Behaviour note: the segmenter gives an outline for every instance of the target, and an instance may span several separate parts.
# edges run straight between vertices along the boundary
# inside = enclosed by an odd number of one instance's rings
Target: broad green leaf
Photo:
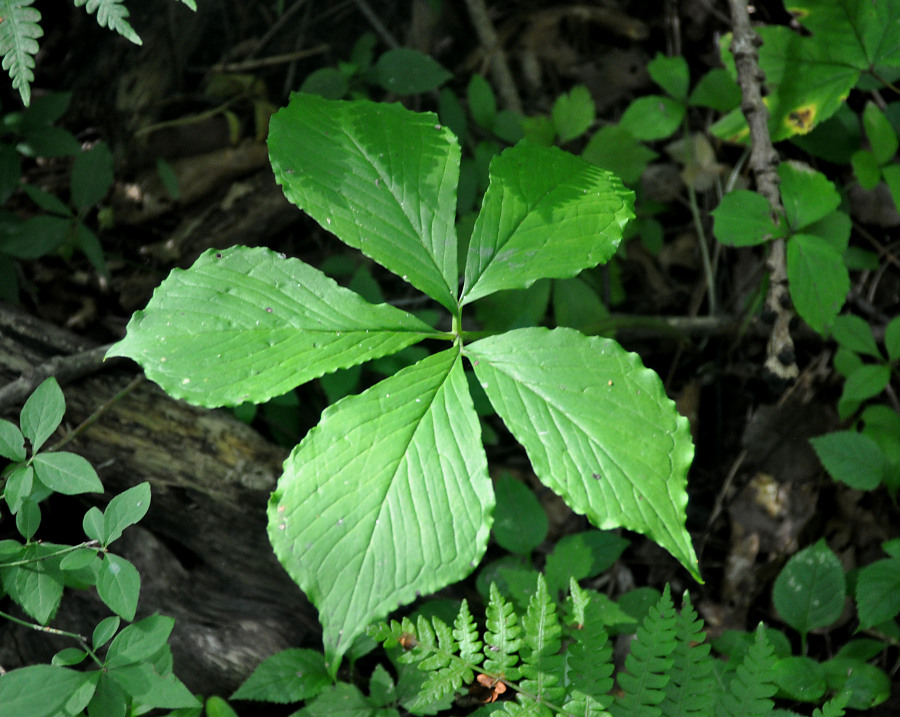
[[[206,251],[188,271],[174,270],[155,292],[145,311],[136,312],[129,323],[126,337],[111,348],[107,356],[128,356],[141,364],[147,375],[171,395],[204,406],[237,405],[245,401],[264,402],[320,375],[397,351],[437,332],[411,315],[385,304],[374,306],[303,262],[260,248],[235,247],[221,252]]]
[[[401,95],[417,94],[434,90],[452,77],[451,73],[429,56],[410,48],[395,48],[387,51],[380,56],[374,67],[374,76],[379,85],[385,90]]]
[[[493,535],[498,544],[508,551],[526,556],[547,538],[548,522],[546,513],[532,490],[508,474],[502,474],[495,482],[496,507],[494,513]]]
[[[634,137],[646,141],[663,139],[672,135],[680,126],[685,114],[685,105],[675,99],[659,95],[648,95],[634,100],[626,109],[622,116],[619,125]]]
[[[648,63],[647,70],[653,80],[675,99],[683,101],[687,99],[689,86],[689,70],[686,60],[680,56],[668,57],[658,52],[652,61]]]
[[[781,196],[788,224],[792,231],[796,233],[823,218],[838,208],[840,204],[840,197],[834,185],[821,173],[813,170],[807,166],[796,162],[784,162],[778,166],[778,173],[781,180],[780,187]]]
[[[99,597],[114,613],[129,621],[134,619],[139,596],[141,582],[139,573],[132,563],[121,557],[108,552],[98,572],[96,587]]]
[[[41,518],[41,511],[38,503],[34,498],[30,498],[22,502],[16,515],[16,526],[22,536],[29,540],[34,536],[40,524]]]
[[[678,414],[656,373],[644,367],[637,355],[627,352],[612,340],[585,336],[571,329],[520,329],[477,341],[466,348],[479,381],[507,427],[526,450],[535,471],[543,483],[559,494],[574,511],[586,515],[594,525],[604,530],[622,526],[646,534],[671,553],[699,578],[696,557],[685,527],[686,474],[694,453],[687,420]]]
[[[637,140],[625,130],[617,125],[607,125],[595,133],[582,153],[583,159],[610,171],[621,178],[626,185],[631,186],[639,181],[648,163],[659,155]]]
[[[823,539],[793,555],[776,579],[773,590],[773,601],[776,609],[785,622],[804,635],[814,629],[827,626],[837,620],[843,609],[846,587],[843,569],[839,560]]]
[[[6,476],[6,483],[4,487],[3,495],[9,509],[13,513],[17,513],[20,509],[22,504],[31,494],[33,487],[34,471],[32,467],[26,464],[20,464],[13,467]]]
[[[344,682],[338,682],[319,694],[317,698],[305,706],[301,712],[301,717],[396,717],[396,710],[378,710],[372,706],[358,688],[351,684]]]
[[[827,686],[825,672],[820,664],[811,658],[800,656],[791,656],[781,659],[776,663],[773,675],[774,680],[781,690],[791,699],[806,702],[818,702],[824,694]]]
[[[895,157],[898,146],[898,137],[886,116],[871,100],[866,104],[863,114],[863,124],[876,162],[879,166],[886,163]]]
[[[27,400],[22,409],[20,416],[20,423],[22,432],[31,443],[33,452],[38,451],[61,423],[65,410],[65,403],[63,394],[55,378],[51,377],[40,384]]]
[[[81,688],[90,678],[90,674],[84,673],[53,665],[41,664],[9,671],[0,676],[0,717],[51,717],[61,711],[73,694]]]
[[[125,528],[135,524],[143,518],[149,508],[151,496],[150,483],[144,482],[126,490],[113,498],[107,506],[104,512],[104,537],[103,544],[108,545],[120,537]]]
[[[232,694],[230,699],[257,700],[285,704],[310,699],[320,692],[332,682],[327,670],[322,652],[306,649],[288,649],[271,656],[258,665],[248,679]]]
[[[836,317],[833,327],[833,335],[838,344],[852,351],[878,358],[882,357],[876,344],[871,328],[865,320],[858,316],[849,314]]]
[[[856,587],[856,597],[861,629],[869,629],[895,617],[900,613],[900,560],[892,558],[878,561],[860,569]]]
[[[0,242],[0,248],[6,254],[19,259],[35,259],[50,253],[56,249],[67,240],[73,228],[73,223],[71,219],[45,215],[37,215],[15,225]]]
[[[887,385],[890,378],[890,367],[886,365],[865,364],[847,376],[842,397],[845,400],[862,401],[880,394]]]
[[[547,583],[551,590],[564,590],[570,579],[580,580],[598,575],[611,567],[629,544],[628,540],[610,532],[595,530],[566,535],[556,543],[553,550],[547,557],[544,569]]]
[[[312,95],[294,94],[289,105],[271,117],[268,144],[273,171],[287,198],[344,242],[362,252],[453,311],[457,303],[457,255],[455,229],[456,190],[459,174],[460,148],[451,130],[440,126],[434,114],[414,114],[399,105],[326,100]]]
[[[831,477],[859,490],[872,490],[880,484],[885,466],[885,458],[876,442],[863,434],[853,431],[840,431],[809,439],[816,453]]]
[[[738,106],[741,100],[741,90],[733,78],[723,68],[714,68],[701,77],[688,99],[688,105],[707,107],[723,112],[727,112]]]
[[[206,699],[205,710],[206,717],[239,717],[232,707],[222,698],[214,695]]]
[[[847,707],[854,710],[867,710],[888,699],[891,693],[891,680],[880,668],[857,659],[836,658],[822,663],[827,675],[830,689],[838,691],[838,697],[849,695]]]
[[[106,667],[113,668],[136,663],[148,661],[163,649],[174,627],[174,619],[170,617],[161,615],[153,615],[126,627],[119,633],[110,645],[107,654]]]
[[[115,680],[105,673],[101,673],[94,696],[88,708],[88,717],[128,717],[128,696]]]
[[[470,240],[461,303],[465,304],[500,290],[526,288],[540,278],[569,278],[584,269],[606,261],[613,255],[621,239],[623,226],[633,217],[633,194],[612,174],[556,148],[547,148],[528,143],[522,143],[506,150],[490,163],[490,183]]]
[[[787,270],[791,297],[798,313],[813,329],[822,334],[826,333],[842,308],[850,288],[849,274],[841,254],[837,252],[822,238],[798,233],[790,238],[787,245]]]
[[[577,85],[568,93],[560,95],[554,103],[551,113],[551,118],[560,144],[563,144],[581,135],[589,129],[595,118],[596,110],[594,102],[588,89],[582,85]]]
[[[57,452],[41,453],[35,456],[32,462],[36,478],[45,486],[58,493],[66,495],[72,495],[90,492],[103,493],[103,486],[95,470],[85,458],[73,453],[61,451]]]
[[[25,460],[27,456],[24,441],[24,437],[22,433],[16,425],[4,419],[0,419],[0,455],[14,462],[20,462]]]
[[[42,625],[46,624],[55,614],[60,604],[63,590],[62,579],[58,572],[47,569],[44,564],[38,562],[19,567],[15,575],[15,591],[18,596],[20,605],[24,611]]]
[[[772,210],[768,201],[760,194],[747,190],[736,190],[725,195],[716,209],[712,211],[714,222],[714,232],[717,239],[724,244],[735,247],[756,245],[764,242],[771,238],[776,229],[772,216]]]
[[[404,604],[466,576],[479,561],[487,544],[494,498],[480,437],[480,430],[460,360],[458,347],[424,359],[356,396],[350,396],[329,407],[285,463],[285,471],[269,504],[269,536],[278,558],[319,611],[329,669],[333,675],[343,655],[369,623]]]

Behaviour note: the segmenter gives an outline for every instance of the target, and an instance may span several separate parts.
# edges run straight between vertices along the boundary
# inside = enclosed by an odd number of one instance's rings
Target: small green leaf
[[[269,536],[278,559],[319,610],[329,671],[334,674],[343,655],[368,624],[421,594],[431,592],[469,574],[485,551],[494,501],[478,424],[457,347],[419,361],[357,396],[350,396],[327,408],[318,424],[293,451],[268,506]]]
[[[101,673],[95,693],[88,707],[88,717],[128,717],[129,698],[115,680],[105,673]],[[199,713],[192,717],[200,717]]]
[[[151,497],[150,484],[146,481],[124,491],[112,499],[104,511],[104,534],[102,543],[105,547],[120,537],[124,529],[139,522],[144,516],[149,508]]]
[[[37,215],[13,226],[8,235],[1,240],[0,248],[5,254],[20,259],[35,259],[46,255],[55,250],[66,242],[72,232],[73,226],[72,219],[46,215]]]
[[[685,528],[686,473],[694,453],[687,420],[678,414],[656,374],[643,366],[636,354],[628,353],[612,340],[582,335],[571,329],[530,328],[513,331],[474,342],[465,349],[483,389],[508,428],[525,449],[536,473],[543,483],[559,494],[574,511],[584,514],[599,529],[624,527],[643,532],[671,553],[699,578],[694,551]]]
[[[24,501],[30,497],[33,489],[34,471],[32,467],[26,464],[21,464],[13,467],[6,476],[6,484],[3,492],[4,498],[9,508],[12,513],[17,513],[20,509]]]
[[[72,696],[76,692],[89,680],[91,675],[61,667],[43,664],[12,670],[0,676],[0,717],[51,717],[61,711]]]
[[[151,708],[172,709],[193,707],[199,705],[198,701],[183,684],[172,674],[162,675],[154,669],[153,665],[146,663],[137,663],[109,670],[108,674],[129,694],[141,705]]]
[[[15,591],[18,596],[20,605],[24,611],[42,625],[46,625],[49,620],[54,616],[60,604],[63,590],[62,579],[58,572],[49,570],[44,564],[39,562],[19,567],[15,574]]]
[[[133,564],[121,557],[108,552],[98,573],[96,586],[99,597],[114,613],[129,621],[134,619],[140,591],[140,576]]]
[[[882,167],[881,172],[890,192],[895,207],[900,208],[900,164],[891,164],[886,166]]]
[[[377,715],[381,717],[393,717],[397,711],[389,712],[383,715],[372,706],[358,688],[346,682],[338,682],[322,692],[311,702],[302,709],[302,717],[373,717]]]
[[[885,346],[888,356],[892,362],[900,361],[900,314],[891,320],[885,328],[884,337]]]
[[[71,572],[77,572],[82,570],[98,560],[97,551],[87,548],[80,548],[67,553],[60,561],[59,566],[60,570]]]
[[[874,490],[881,482],[885,464],[885,457],[875,441],[860,433],[853,431],[839,431],[815,438],[809,439],[817,454],[831,477],[858,490]]]
[[[701,78],[690,95],[687,103],[692,106],[708,107],[723,112],[727,112],[735,108],[740,104],[741,96],[740,88],[724,68],[714,68]]]
[[[99,142],[89,150],[83,151],[77,156],[73,165],[71,179],[71,200],[76,208],[84,210],[100,202],[106,195],[113,182],[113,158],[111,152],[105,143]]]
[[[897,152],[898,146],[898,137],[891,124],[887,118],[874,102],[868,101],[863,112],[863,123],[876,163],[881,166],[893,159]]]
[[[825,671],[819,663],[809,657],[791,656],[777,660],[773,674],[774,680],[780,689],[791,699],[803,702],[818,702],[825,693],[827,687]]]
[[[609,259],[620,242],[624,225],[633,217],[633,196],[614,175],[556,148],[546,148],[528,143],[522,143],[505,151],[491,162],[491,180],[470,240],[461,305],[501,290],[527,288],[540,278],[567,278]]]
[[[829,688],[838,692],[838,696],[849,695],[847,707],[854,710],[869,710],[874,706],[888,699],[891,693],[891,680],[882,670],[861,660],[837,658],[823,663],[829,683]]]
[[[84,515],[82,524],[84,532],[90,540],[95,540],[102,544],[105,536],[104,533],[105,532],[103,514],[97,506],[92,506]]]
[[[563,144],[581,135],[588,130],[593,123],[596,115],[596,108],[592,97],[588,89],[582,85],[577,85],[568,93],[560,95],[554,103],[551,114],[551,118],[560,144]]]
[[[649,162],[656,158],[658,154],[637,140],[625,130],[617,125],[607,125],[594,134],[582,153],[582,158],[614,173],[628,186],[636,184],[640,179]]]
[[[489,131],[493,129],[497,112],[496,99],[492,88],[485,78],[478,74],[473,74],[468,84],[467,93],[469,109],[475,122],[484,129]]]
[[[647,70],[653,80],[673,98],[683,101],[687,99],[689,84],[689,72],[686,60],[680,56],[668,57],[658,53],[648,64]]]
[[[858,316],[848,314],[839,316],[835,319],[833,327],[833,334],[836,341],[842,346],[857,353],[871,356],[877,358],[882,358],[877,346],[871,328],[867,322]]]
[[[338,69],[330,67],[317,69],[308,75],[299,88],[299,92],[317,95],[326,99],[339,100],[346,96],[350,88],[350,83],[348,75]]]
[[[4,419],[0,419],[0,456],[8,459],[14,462],[20,462],[25,460],[27,456],[24,441],[24,437],[22,433],[16,425]]]
[[[868,190],[873,190],[879,183],[881,179],[881,170],[873,153],[867,150],[857,150],[851,157],[850,161],[857,180],[862,188]]]
[[[886,387],[890,379],[890,367],[886,365],[877,365],[867,364],[861,366],[847,376],[841,400],[862,401],[880,394]]]
[[[22,502],[16,515],[16,526],[21,535],[28,540],[32,538],[40,525],[41,519],[41,513],[39,504],[34,499],[27,499]]]
[[[598,575],[612,566],[624,550],[629,545],[629,541],[610,532],[595,530],[566,535],[557,542],[552,551],[547,557],[544,570],[548,587],[552,594],[564,590],[570,579],[580,580]]]
[[[803,635],[814,629],[828,626],[837,620],[843,610],[846,588],[843,569],[837,557],[829,548],[823,539],[792,556],[776,579],[773,590],[773,602],[782,619]]]
[[[311,699],[331,683],[323,654],[309,649],[288,649],[271,656],[259,664],[247,680],[232,694],[230,699],[257,700],[284,704]]]
[[[109,646],[106,664],[109,669],[149,661],[165,647],[174,626],[174,619],[170,617],[161,615],[153,615],[126,627],[120,632]]]
[[[787,268],[791,297],[798,313],[814,330],[822,334],[827,332],[843,306],[850,288],[849,274],[841,253],[837,252],[823,238],[797,233],[787,243]]]
[[[87,653],[83,649],[75,648],[66,648],[56,653],[51,660],[51,664],[65,667],[80,664],[87,657]]]
[[[737,247],[761,244],[771,238],[776,229],[772,219],[772,210],[768,200],[758,193],[746,190],[736,190],[725,195],[716,209],[711,212],[714,219],[714,232],[717,239],[724,244]]]
[[[894,618],[900,613],[900,560],[892,558],[878,561],[860,569],[856,587],[856,598],[861,629],[869,629]]]
[[[499,545],[510,552],[527,556],[546,538],[548,527],[547,515],[534,493],[521,482],[504,472],[495,482],[496,507],[494,513],[493,534]]]
[[[402,96],[427,92],[436,89],[445,82],[452,78],[452,74],[432,58],[410,48],[394,48],[383,53],[376,62],[374,67],[376,81],[384,89]]]
[[[41,453],[34,457],[32,464],[36,476],[41,483],[55,492],[67,495],[72,495],[90,492],[103,493],[103,487],[94,469],[86,459],[76,454],[60,451],[61,452]]]
[[[834,185],[824,175],[799,162],[785,162],[779,165],[778,174],[781,179],[780,190],[787,220],[793,232],[797,232],[837,209],[840,204],[840,197]]]
[[[619,124],[635,138],[647,141],[663,139],[672,135],[680,126],[685,113],[685,105],[669,97],[657,95],[648,95],[634,100],[623,113]]]
[[[415,114],[398,105],[365,102],[334,102],[310,95],[294,94],[289,105],[272,116],[268,143],[273,170],[288,199],[344,242],[362,252],[453,311],[457,289],[457,254],[454,224],[460,161],[459,144],[450,129],[439,125],[435,114]]]
[[[32,452],[37,452],[54,432],[61,422],[65,411],[65,401],[61,390],[55,378],[51,377],[41,383],[27,400],[22,409],[20,417],[20,422],[22,433],[32,443]]]
[[[308,265],[261,248],[237,247],[219,252],[207,251],[186,271],[174,270],[156,291],[146,309],[135,313],[128,326],[127,337],[112,347],[107,356],[127,356],[141,363],[148,377],[159,384],[171,395],[207,407],[266,401],[324,373],[395,352],[437,332],[411,315],[385,304],[375,306]]]
[[[121,623],[121,619],[117,616],[110,616],[100,621],[95,628],[92,634],[92,644],[94,649],[98,650],[104,646],[116,633]]]
[[[216,696],[211,696],[206,701],[205,705],[206,717],[239,717],[232,707],[223,698]]]

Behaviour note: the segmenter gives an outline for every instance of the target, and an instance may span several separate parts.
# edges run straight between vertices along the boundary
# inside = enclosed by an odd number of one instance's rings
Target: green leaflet
[[[699,578],[696,556],[685,528],[686,473],[694,453],[687,420],[678,414],[656,374],[642,365],[639,358],[608,339],[584,336],[572,329],[519,329],[477,341],[465,349],[492,404],[518,441],[523,445],[540,480],[564,498],[571,509],[584,514],[601,530],[623,526],[646,534],[668,550]]]
[[[432,356],[396,374],[358,396],[347,397],[325,410],[322,420],[293,451],[269,507],[269,535],[278,558],[318,608],[331,670],[336,670],[340,658],[369,623],[423,593],[433,591],[468,574],[486,549],[494,500],[476,415],[469,394],[457,347]]]
[[[415,114],[398,105],[331,101],[312,95],[294,94],[288,106],[272,116],[268,143],[273,170],[288,199],[313,217],[319,224],[453,311],[456,305],[457,259],[455,227],[456,187],[459,178],[460,150],[452,132],[439,124],[436,114]]]
[[[208,407],[239,404],[245,401],[264,402],[322,374],[396,352],[437,332],[409,314],[385,304],[373,305],[305,263],[262,248],[237,247],[222,251],[207,250],[188,271],[174,270],[155,292],[145,311],[137,311],[130,321],[126,337],[111,348],[107,356],[128,356],[141,364],[149,378],[159,384],[169,395]]]

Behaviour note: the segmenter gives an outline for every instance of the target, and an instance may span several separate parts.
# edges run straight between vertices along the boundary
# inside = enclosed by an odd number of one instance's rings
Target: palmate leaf
[[[465,283],[460,303],[466,304],[500,290],[527,288],[539,278],[572,278],[582,270],[606,261],[613,255],[621,239],[623,226],[633,217],[633,194],[612,174],[560,149],[522,143],[506,150],[490,163],[490,183],[472,233],[466,261]]]
[[[0,0],[0,16],[4,19],[0,24],[0,51],[3,69],[8,71],[14,88],[19,91],[23,104],[27,106],[30,102],[30,84],[35,79],[32,71],[35,63],[34,58],[39,48],[37,41],[44,34],[40,25],[41,13],[31,6],[34,0]]]
[[[450,129],[441,127],[435,114],[415,114],[398,105],[363,102],[336,102],[313,95],[293,94],[289,105],[271,118],[268,143],[273,171],[287,198],[344,242],[362,252],[456,313],[457,255],[455,227],[456,195],[461,150]]]
[[[317,608],[324,628],[324,645],[331,669],[336,671],[340,658],[369,623],[423,593],[432,592],[467,575],[486,549],[494,498],[480,437],[480,430],[460,360],[458,346],[410,366],[359,395],[348,397],[327,408],[320,422],[292,452],[269,506],[269,536],[278,558]]]
[[[211,250],[201,255],[188,271],[176,270],[158,287],[145,310],[134,313],[124,339],[113,346],[106,356],[127,356],[140,363],[149,378],[159,384],[169,395],[206,407],[240,404],[245,401],[262,402],[323,374],[395,352],[437,332],[409,314],[388,305],[373,305],[305,263],[261,248],[237,247],[219,252]]]
[[[566,503],[601,529],[625,527],[645,534],[672,553],[699,580],[696,557],[685,527],[686,475],[694,451],[686,418],[680,417],[657,375],[612,340],[583,335],[571,329],[518,329],[474,342],[465,349],[477,377],[498,414],[525,449],[540,480],[565,499]]]

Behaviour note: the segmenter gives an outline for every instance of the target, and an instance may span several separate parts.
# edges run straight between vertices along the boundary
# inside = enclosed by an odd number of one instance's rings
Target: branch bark
[[[750,166],[754,174],[758,192],[768,200],[774,219],[783,213],[777,171],[779,156],[772,143],[768,129],[769,114],[762,95],[763,72],[759,69],[758,52],[762,40],[751,27],[746,0],[729,0],[733,29],[733,38],[730,48],[735,60],[742,97],[741,108],[747,120],[751,142]],[[771,382],[780,385],[793,381],[798,375],[794,345],[790,332],[790,322],[794,315],[788,287],[785,240],[779,238],[772,241],[767,264],[770,280],[763,317],[771,326],[764,369]]]

